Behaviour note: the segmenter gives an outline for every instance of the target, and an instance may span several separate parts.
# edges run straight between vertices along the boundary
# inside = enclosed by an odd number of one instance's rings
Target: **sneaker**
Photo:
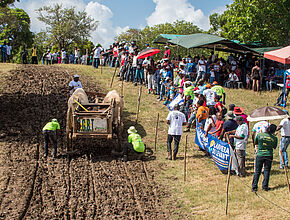
[[[187,128],[183,131],[186,132],[190,132],[190,128]]]
[[[266,191],[272,190],[269,188],[269,187],[268,188],[264,188],[261,190]]]

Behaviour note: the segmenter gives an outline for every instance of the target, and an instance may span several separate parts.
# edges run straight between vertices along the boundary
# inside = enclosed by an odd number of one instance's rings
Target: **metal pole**
[[[157,139],[158,131],[159,117],[159,112],[157,115],[156,127],[155,136],[155,146],[154,144],[155,148],[155,153],[157,149]]]

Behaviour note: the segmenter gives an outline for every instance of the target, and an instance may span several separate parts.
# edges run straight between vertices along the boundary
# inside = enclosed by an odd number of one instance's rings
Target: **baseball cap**
[[[79,78],[79,75],[76,74],[72,77],[76,78]]]

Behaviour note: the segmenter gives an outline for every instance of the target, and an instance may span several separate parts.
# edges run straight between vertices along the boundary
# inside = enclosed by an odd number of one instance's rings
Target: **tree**
[[[9,5],[14,3],[16,1],[14,0],[0,0],[0,7],[5,7]],[[21,0],[17,0],[18,2]]]
[[[5,8],[0,8],[0,39],[2,42],[4,41],[8,42],[8,39],[12,46],[13,48],[17,48],[22,45],[25,44],[30,48],[33,42],[33,34],[30,30],[30,18],[28,14],[22,9],[16,8],[15,9],[7,7],[3,7]]]
[[[220,35],[229,39],[238,40],[244,43],[252,42],[256,41],[261,42],[263,46],[271,46],[290,45],[290,27],[289,0],[235,0],[231,5],[227,6],[227,10],[221,15],[217,17],[214,14],[210,21],[213,30],[221,29],[219,30]]]
[[[190,34],[199,33],[203,31],[200,29],[195,25],[191,22],[188,22],[183,20],[180,21],[176,21],[172,23],[156,24],[158,25],[151,26],[147,26],[143,29],[142,30],[136,29],[130,29],[125,32],[120,34],[117,38],[117,40],[121,41],[125,41],[129,42],[133,40],[137,40],[137,44],[140,49],[141,50],[145,48],[147,43],[151,45],[153,41],[158,35],[163,34],[173,34],[186,35]],[[178,55],[179,54],[183,56],[187,55],[188,50],[184,48],[176,47],[172,48],[171,49],[172,54]],[[164,50],[164,45],[159,45],[155,44],[154,47]],[[161,57],[160,53],[157,57],[157,58],[161,58]]]
[[[38,19],[46,24],[47,28],[46,29],[49,34],[50,40],[52,43],[59,46],[59,49],[67,47],[73,42],[80,44],[83,41],[87,39],[90,35],[91,31],[95,30],[97,26],[97,22],[92,18],[84,11],[79,12],[75,11],[75,8],[63,8],[62,5],[57,4],[52,7],[48,6],[41,7],[37,10],[38,14]]]

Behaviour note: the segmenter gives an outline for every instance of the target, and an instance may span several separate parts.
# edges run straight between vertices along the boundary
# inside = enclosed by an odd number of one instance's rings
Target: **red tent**
[[[264,53],[264,57],[268,59],[272,60],[285,64],[290,64],[290,44],[289,46],[276,50],[271,51],[267,52]]]

